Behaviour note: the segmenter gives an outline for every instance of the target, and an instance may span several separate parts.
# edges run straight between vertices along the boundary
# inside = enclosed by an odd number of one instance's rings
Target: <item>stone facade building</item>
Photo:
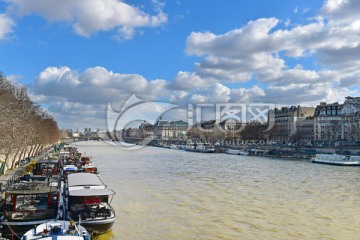
[[[167,140],[180,139],[184,138],[188,129],[188,123],[181,120],[179,121],[174,121],[158,120],[154,125],[154,135],[159,139]]]
[[[309,124],[306,122],[304,122],[308,117],[312,117],[314,114],[315,108],[311,107],[292,106],[290,107],[283,107],[279,109],[277,108],[269,111],[268,118],[269,124],[273,124],[272,128],[269,132],[269,141],[284,144],[293,143],[297,140],[296,136],[299,125],[303,129]]]
[[[343,145],[350,146],[354,146],[359,145],[360,141],[360,97],[346,97],[345,103],[341,104],[337,102],[329,104],[322,102],[316,108],[314,118],[314,140],[317,145],[336,146]]]
[[[309,116],[304,119],[300,119],[297,123],[297,131],[293,136],[293,142],[302,145],[311,145],[313,144],[314,134],[314,118],[313,116]]]
[[[329,144],[334,145],[335,142],[341,140],[342,136],[341,131],[342,133],[341,118],[341,111],[342,105],[337,102],[332,103],[328,104],[322,101],[315,109],[314,120],[314,142],[318,145],[325,145]]]

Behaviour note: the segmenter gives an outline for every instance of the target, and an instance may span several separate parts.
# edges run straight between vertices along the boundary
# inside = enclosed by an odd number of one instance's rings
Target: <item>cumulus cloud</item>
[[[328,18],[331,20],[342,21],[340,22],[347,21],[351,21],[355,19],[358,20],[358,14],[360,10],[360,2],[356,0],[329,0],[325,1],[320,13],[320,16]]]
[[[281,25],[282,20],[275,18],[263,18],[250,21],[242,27],[218,35],[209,31],[191,33],[186,40],[185,54],[201,57],[201,61],[195,63],[193,72],[179,71],[172,81],[160,79],[148,80],[137,74],[114,73],[102,67],[95,67],[79,72],[66,67],[49,67],[40,73],[36,85],[32,90],[35,97],[44,102],[56,102],[50,109],[60,112],[65,111],[76,112],[83,107],[91,118],[98,118],[99,108],[109,101],[124,100],[131,92],[146,100],[166,99],[173,103],[186,108],[187,104],[208,103],[222,103],[233,102],[237,103],[266,102],[284,105],[299,104],[313,106],[322,101],[343,101],[346,95],[358,96],[360,92],[356,88],[360,82],[360,61],[358,57],[360,53],[360,19],[358,15],[360,4],[353,0],[328,0],[316,16],[303,24],[297,24],[291,21],[291,25],[285,26]],[[134,34],[134,28],[148,26],[158,26],[166,21],[166,17],[159,6],[158,14],[152,16],[136,8],[122,2],[111,0],[101,1],[103,13],[112,10],[107,16],[98,16],[96,12],[91,19],[89,8],[84,6],[84,0],[74,1],[62,1],[57,12],[52,15],[50,10],[60,4],[54,1],[51,6],[43,1],[37,0],[22,1],[18,0],[11,0],[12,11],[21,16],[36,13],[53,22],[65,22],[71,24],[78,34],[88,36],[96,32],[115,29],[126,38],[131,38]],[[120,14],[123,9],[130,10],[125,14]],[[90,5],[96,3],[91,0]],[[32,3],[36,8],[27,2]]]
[[[206,87],[209,83],[203,78],[200,77],[194,73],[192,73],[180,71],[172,82],[170,86],[169,85],[170,89],[177,90],[190,90],[196,88],[202,88]]]
[[[8,12],[19,17],[35,14],[40,16],[50,22],[59,22],[66,23],[72,26],[74,32],[81,36],[88,37],[95,33],[101,31],[118,30],[120,37],[127,39],[134,37],[134,29],[141,27],[157,27],[167,22],[167,16],[162,10],[162,5],[158,4],[154,6],[156,14],[152,15],[143,11],[136,7],[119,0],[75,0],[77,1],[69,0],[56,1],[40,0],[6,0],[9,3]]]
[[[79,118],[83,122],[89,121],[90,127],[104,125],[106,119],[105,114],[106,107],[109,102],[114,103],[115,109],[119,110],[124,102],[133,94],[142,99],[148,101],[154,101],[165,92],[167,81],[161,79],[147,80],[143,76],[136,74],[131,74],[115,73],[99,66],[85,69],[84,71],[79,72],[66,66],[60,67],[48,67],[39,74],[35,83],[30,88],[30,94],[36,102],[47,104],[49,109],[60,122],[78,122]]]
[[[230,102],[246,103],[255,102],[261,102],[265,101],[261,98],[267,95],[266,94],[264,90],[258,86],[256,85],[252,86],[254,87],[248,88],[244,88],[232,89],[230,93]]]
[[[134,74],[128,74],[114,73],[102,67],[95,67],[86,69],[82,72],[78,72],[69,68],[69,67],[64,66],[62,67],[49,67],[43,70],[39,75],[35,84],[31,89],[34,95],[42,96],[43,101],[49,101],[63,99],[64,102],[76,102],[84,104],[95,103],[103,104],[112,101],[116,101],[127,97],[133,93],[146,100],[153,100],[157,98],[163,90],[167,82],[165,80],[157,79],[149,81],[140,75]]]
[[[9,33],[13,32],[13,28],[15,24],[14,22],[10,17],[5,14],[0,14],[0,40],[3,39],[5,39],[8,35]]]
[[[358,78],[360,74],[360,62],[358,57],[360,53],[360,19],[358,15],[360,8],[360,1],[350,0],[327,0],[317,15],[309,19],[307,23],[294,25],[283,30],[279,24],[282,20],[275,18],[263,18],[250,21],[242,27],[222,34],[215,34],[211,32],[192,32],[187,39],[186,51],[187,55],[196,55],[205,59],[195,64],[195,70],[192,74],[197,76],[201,79],[211,79],[213,83],[245,83],[251,80],[259,81],[258,91],[248,88],[232,89],[234,96],[230,97],[230,101],[241,100],[251,100],[256,99],[273,102],[286,103],[292,101],[299,104],[326,100],[332,97],[337,98],[358,93],[351,91],[346,87],[356,86],[359,82]],[[250,93],[255,97],[249,97]],[[301,64],[306,62],[306,66]]]

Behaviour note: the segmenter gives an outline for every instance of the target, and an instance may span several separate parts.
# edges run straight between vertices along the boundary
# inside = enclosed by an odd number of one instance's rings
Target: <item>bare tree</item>
[[[16,163],[27,155],[28,156],[33,156],[39,151],[47,145],[56,143],[60,137],[60,132],[56,122],[49,113],[44,110],[38,105],[33,102],[29,97],[26,88],[12,83],[0,72],[0,155],[3,155],[5,163],[10,169],[15,167]]]

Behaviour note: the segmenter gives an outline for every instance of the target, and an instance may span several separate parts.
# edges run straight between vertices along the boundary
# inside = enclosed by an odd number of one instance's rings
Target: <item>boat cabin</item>
[[[55,159],[50,159],[52,160],[41,160],[37,162],[33,170],[33,175],[46,175],[44,176],[56,175],[59,173],[60,163],[60,161]]]
[[[84,166],[91,163],[91,161],[89,157],[81,157],[81,164]]]
[[[71,219],[78,219],[80,215],[82,219],[104,219],[109,218],[114,215],[112,207],[110,205],[111,200],[109,197],[115,194],[113,190],[105,188],[106,187],[96,174],[86,173],[80,173],[68,175],[68,206],[69,214]]]
[[[94,165],[90,163],[91,164],[88,164],[84,166],[83,165],[84,172],[97,174],[98,172],[97,167]]]
[[[63,168],[63,172],[64,176],[66,176],[72,173],[76,173],[83,172],[83,169],[76,167],[78,166],[72,165],[65,165]]]
[[[58,186],[55,184],[50,184],[46,182],[20,182],[22,183],[17,183],[8,188],[5,193],[5,197],[4,216],[7,221],[21,221],[34,220],[55,218],[57,214],[59,195]]]

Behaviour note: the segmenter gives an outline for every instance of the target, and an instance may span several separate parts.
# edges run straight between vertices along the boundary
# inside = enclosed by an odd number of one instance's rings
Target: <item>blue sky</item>
[[[279,105],[301,105],[313,106],[322,101],[343,101],[346,95],[358,96],[360,79],[358,54],[360,50],[360,4],[353,0],[305,0],[253,1],[163,0],[131,1],[107,0],[2,0],[0,4],[0,70],[10,79],[28,87],[33,100],[41,104],[51,112],[62,128],[103,128],[107,103],[116,102],[120,104],[133,94],[146,101],[164,101],[181,106],[202,103],[273,103]],[[172,114],[172,118],[184,118],[180,112]]]

